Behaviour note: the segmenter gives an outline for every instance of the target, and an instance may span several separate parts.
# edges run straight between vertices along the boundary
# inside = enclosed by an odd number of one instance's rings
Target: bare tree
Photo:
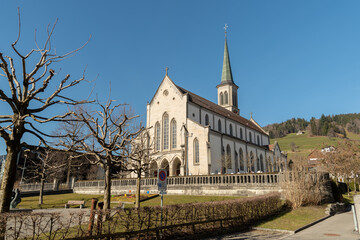
[[[2,180],[0,202],[0,213],[9,211],[11,195],[16,175],[16,163],[17,157],[21,149],[21,140],[24,134],[30,134],[39,139],[42,143],[46,145],[46,137],[52,137],[52,135],[45,133],[37,124],[42,124],[57,121],[62,121],[68,116],[73,113],[69,111],[61,115],[44,115],[51,113],[47,109],[61,105],[76,105],[86,103],[89,101],[79,101],[63,95],[64,90],[71,88],[79,84],[85,80],[84,74],[81,78],[72,80],[69,74],[61,77],[60,73],[51,68],[55,64],[60,61],[70,57],[86,45],[75,50],[59,56],[51,47],[51,39],[56,23],[51,27],[47,27],[47,38],[41,48],[36,39],[36,30],[35,33],[35,48],[24,54],[16,47],[20,38],[20,13],[19,16],[19,31],[18,36],[14,43],[11,45],[16,57],[19,59],[19,66],[20,70],[16,72],[17,66],[14,62],[14,58],[6,55],[0,52],[0,68],[2,71],[0,78],[6,79],[9,85],[9,89],[0,89],[0,103],[3,109],[7,108],[5,115],[0,115],[0,136],[5,140],[7,154],[4,174]],[[52,84],[59,80],[58,86],[54,90]]]
[[[324,177],[324,173],[318,172],[312,171],[314,172],[308,172],[308,162],[303,156],[299,155],[294,155],[294,163],[291,171],[286,171],[282,173],[282,177],[281,186],[283,190],[283,195],[289,202],[294,209],[304,205],[316,205],[320,203],[324,197],[326,190],[323,189],[325,182]]]
[[[91,163],[99,165],[105,170],[104,198],[104,209],[110,209],[111,185],[111,181],[112,175],[120,171],[126,171],[128,158],[127,154],[131,147],[131,143],[138,135],[143,130],[134,126],[134,119],[138,116],[132,116],[127,113],[127,106],[120,104],[112,106],[113,100],[108,100],[104,105],[98,101],[96,105],[99,107],[99,110],[91,111],[79,111],[74,114],[75,120],[82,121],[89,134],[80,139],[78,136],[73,136],[75,142],[77,142],[79,147],[83,153],[90,157],[88,158]]]
[[[356,175],[360,173],[360,144],[358,141],[348,140],[344,140],[336,143],[335,147],[333,151],[327,152],[324,155],[324,165],[327,171],[336,177],[342,177],[348,181],[348,195],[350,190],[349,187],[349,182],[350,178],[354,178],[355,185],[356,187]]]
[[[127,170],[133,172],[136,176],[137,180],[136,185],[136,196],[135,207],[138,208],[140,207],[140,200],[141,180],[142,176],[147,174],[150,169],[150,163],[160,157],[156,151],[154,151],[154,143],[150,137],[149,130],[144,128],[142,131],[134,141],[131,141],[129,152],[125,155],[129,157],[128,158]]]
[[[60,171],[67,165],[66,156],[67,154],[64,152],[56,151],[41,147],[37,147],[36,149],[31,151],[27,151],[27,155],[28,163],[27,172],[25,180],[40,180],[40,188],[39,201],[39,205],[43,205],[43,198],[44,186],[45,182],[49,180],[49,178],[55,175]]]

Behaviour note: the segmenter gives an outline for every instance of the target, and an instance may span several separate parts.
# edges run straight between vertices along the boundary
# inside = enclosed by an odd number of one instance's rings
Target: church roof
[[[176,85],[179,90],[184,94],[188,94],[189,98],[190,101],[202,107],[212,111],[220,115],[228,118],[234,121],[242,124],[245,126],[260,132],[267,134],[266,132],[265,132],[255,124],[252,122],[244,118],[239,115],[232,112],[210,101],[191,92],[183,88]]]

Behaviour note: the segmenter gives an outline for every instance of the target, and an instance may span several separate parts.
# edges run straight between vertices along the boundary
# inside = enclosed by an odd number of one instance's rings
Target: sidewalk
[[[360,233],[353,232],[354,228],[353,216],[351,211],[340,214],[337,214],[313,226],[299,232],[291,236],[283,239],[288,240],[302,239],[306,240],[323,239],[329,240],[333,239],[340,240],[355,240],[360,239]]]
[[[246,232],[230,234],[211,238],[207,238],[207,240],[243,240],[247,239],[254,240],[263,240],[267,239],[276,240],[280,239],[285,240],[326,240],[360,240],[360,234],[352,231],[354,230],[353,216],[351,211],[339,214],[338,214],[329,218],[295,234],[292,234],[289,230],[289,232],[284,231],[262,230],[256,230],[256,229]]]

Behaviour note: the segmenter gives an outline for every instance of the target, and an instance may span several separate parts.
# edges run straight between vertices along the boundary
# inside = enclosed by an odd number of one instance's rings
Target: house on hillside
[[[311,152],[308,156],[307,158],[308,162],[308,166],[309,170],[321,170],[321,167],[323,163],[322,161],[324,160],[325,156],[325,154],[331,152],[335,150],[336,149],[332,146],[328,146],[328,147],[323,148],[320,150],[316,149]]]
[[[178,85],[166,74],[150,102],[147,105],[147,121],[146,125],[150,130],[151,139],[154,139],[156,155],[150,165],[149,176],[156,176],[158,168],[165,168],[170,176],[202,175],[219,174],[229,174],[251,172],[271,172],[286,170],[287,160],[286,154],[282,153],[277,142],[270,147],[269,135],[254,119],[251,114],[250,120],[242,117],[238,105],[238,86],[234,81],[231,68],[227,40],[225,36],[224,56],[221,81],[217,86],[217,104],[210,101]]]

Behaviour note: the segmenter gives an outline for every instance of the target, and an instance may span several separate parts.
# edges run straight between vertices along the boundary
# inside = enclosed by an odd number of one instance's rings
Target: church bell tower
[[[233,112],[237,114],[241,114],[238,108],[238,99],[237,94],[238,86],[234,83],[231,68],[228,48],[227,43],[227,25],[225,25],[225,41],[224,54],[222,74],[221,82],[218,86],[217,84],[218,100],[218,105],[222,106],[228,110]]]

